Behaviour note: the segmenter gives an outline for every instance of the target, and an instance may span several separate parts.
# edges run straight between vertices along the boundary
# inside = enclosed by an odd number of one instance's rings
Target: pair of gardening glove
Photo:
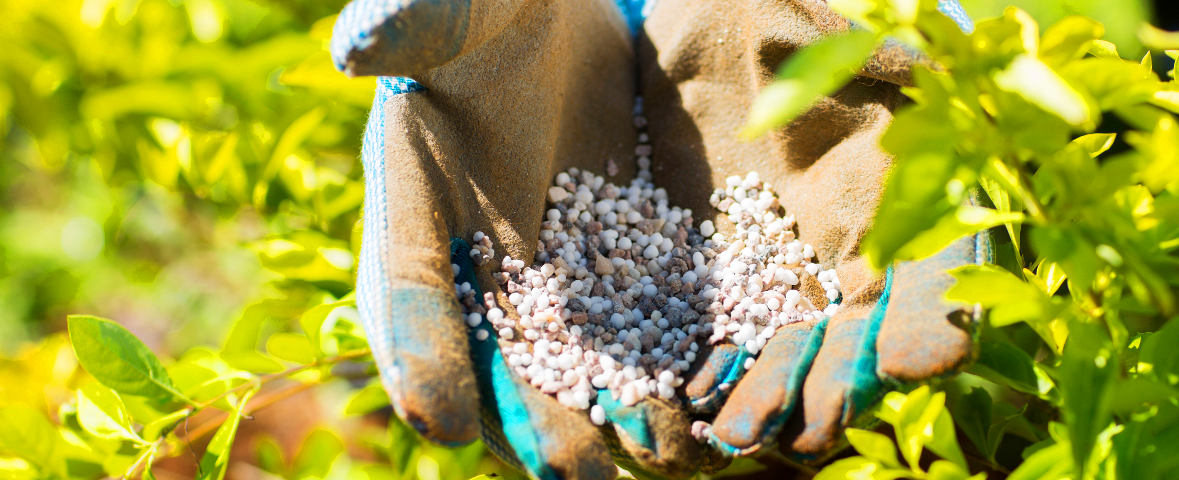
[[[380,75],[363,151],[366,187],[363,242],[357,285],[358,306],[383,382],[397,413],[426,437],[442,444],[463,444],[480,435],[504,459],[537,478],[614,478],[614,460],[632,470],[677,478],[723,466],[725,454],[749,454],[777,441],[797,457],[817,458],[839,443],[840,431],[878,398],[883,384],[916,382],[952,371],[971,357],[970,312],[940,300],[950,281],[945,269],[980,261],[986,245],[966,240],[923,262],[897,265],[879,276],[858,255],[858,243],[871,223],[890,161],[877,142],[903,98],[896,85],[906,83],[912,58],[897,48],[881,50],[857,80],[784,129],[750,144],[735,139],[757,91],[771,80],[774,69],[796,49],[850,26],[818,0],[661,0],[650,9],[630,1],[619,11],[607,0],[356,0],[341,13],[331,47],[338,66],[351,75]],[[607,411],[608,425],[595,428],[584,412],[570,410],[510,373],[486,322],[473,330],[464,323],[456,298],[454,283],[468,281],[506,306],[506,296],[490,278],[498,261],[474,269],[464,241],[480,230],[490,237],[498,254],[529,261],[534,255],[548,187],[555,173],[574,167],[605,175],[613,183],[628,183],[634,174],[635,127],[631,121],[636,85],[644,96],[653,146],[655,183],[668,189],[672,203],[692,208],[698,221],[716,215],[706,199],[726,176],[758,171],[797,219],[801,238],[814,246],[824,267],[837,269],[844,294],[839,314],[829,320],[782,327],[748,373],[744,371],[746,352],[730,344],[712,348],[680,392],[687,406],[653,398],[624,408],[603,392],[597,400]],[[691,422],[700,418],[713,420],[706,444],[693,437]],[[813,277],[803,277],[813,303],[827,302]],[[638,26],[645,12],[650,16],[634,38],[626,25]]]
[[[357,283],[358,308],[383,382],[398,415],[428,439],[451,446],[482,438],[500,457],[538,478],[614,478],[618,471],[610,452],[633,467],[683,477],[698,469],[707,448],[691,437],[689,416],[677,405],[655,399],[627,408],[612,402],[608,394],[600,399],[612,427],[595,427],[585,412],[571,411],[509,371],[487,321],[473,330],[465,324],[456,299],[455,283],[470,282],[478,291],[494,293],[500,305],[510,305],[489,274],[500,266],[497,260],[476,271],[464,241],[480,230],[490,237],[498,258],[505,255],[531,262],[536,248],[548,187],[557,173],[573,167],[596,172],[616,171],[608,180],[621,183],[633,178],[636,132],[631,119],[635,92],[633,38],[615,5],[607,0],[551,1],[495,0],[356,1],[346,6],[337,21],[332,48],[337,65],[351,75],[381,75],[362,151],[366,186],[364,228]]]

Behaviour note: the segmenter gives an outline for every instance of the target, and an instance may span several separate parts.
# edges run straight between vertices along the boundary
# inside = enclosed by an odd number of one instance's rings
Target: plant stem
[[[261,389],[264,385],[309,369],[356,359],[371,354],[370,349],[366,348],[316,360],[308,364],[292,367],[280,372],[261,376],[230,389],[206,401],[188,408],[188,412],[184,418],[188,418],[211,406],[230,395],[252,388]],[[320,384],[320,382],[301,382],[265,396],[252,399],[242,410],[242,416],[248,415]],[[163,443],[168,435],[164,435],[148,446],[133,466],[124,474],[123,478],[134,478],[141,466],[153,465],[156,459],[167,457],[169,451]],[[212,420],[202,423],[182,436],[178,435],[179,426],[173,428],[172,433],[177,435],[181,445],[188,445],[213,432],[228,418],[229,412],[223,412]],[[162,445],[165,450],[159,450]]]
[[[258,377],[252,381],[244,383],[228,390],[196,406],[193,413],[209,407],[230,395],[247,389],[252,386],[259,387],[276,379],[288,377],[297,373],[321,366],[334,364],[362,357],[371,353],[370,349],[366,348],[316,360],[308,364],[296,366],[283,371]]]

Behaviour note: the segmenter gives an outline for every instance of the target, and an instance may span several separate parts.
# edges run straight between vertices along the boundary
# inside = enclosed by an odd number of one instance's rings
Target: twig
[[[259,387],[274,380],[288,377],[297,373],[321,366],[334,364],[362,357],[371,353],[370,349],[366,348],[316,360],[308,364],[292,367],[280,372],[264,375],[230,389],[194,407],[194,413],[211,406],[230,395],[247,389],[252,386]]]
[[[229,395],[253,388],[261,389],[265,385],[275,380],[289,377],[297,373],[321,366],[334,364],[359,358],[371,354],[370,350],[365,348],[313,361],[308,364],[296,366],[273,374],[264,375],[230,389],[206,401],[189,408],[185,416],[185,427],[188,418],[212,406]],[[250,400],[242,410],[243,417],[320,384],[316,382],[302,382],[270,394]],[[176,435],[182,445],[191,447],[191,443],[213,432],[228,418],[229,412],[222,412],[213,419],[202,423],[190,431],[186,428],[183,436],[178,435],[181,426],[174,427],[171,433]],[[163,435],[149,446],[133,466],[124,474],[123,478],[134,478],[142,464],[146,467],[154,464],[157,459],[166,457],[170,453],[163,443],[168,435]],[[143,461],[146,456],[148,461]]]

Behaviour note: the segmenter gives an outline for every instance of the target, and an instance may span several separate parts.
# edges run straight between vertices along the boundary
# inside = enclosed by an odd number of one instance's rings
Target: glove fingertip
[[[470,0],[388,2],[369,0],[355,0],[344,7],[334,25],[330,48],[332,58],[336,68],[350,75],[374,75],[393,76],[420,73],[451,59],[458,53],[465,39],[469,20]]]
[[[600,390],[597,399],[597,404],[602,406],[618,440],[615,456],[624,467],[636,471],[657,475],[661,478],[687,478],[702,467],[715,463],[717,459],[710,458],[700,442],[693,436],[690,419],[680,406],[659,398],[649,398],[629,407],[614,399],[608,390]]]
[[[466,345],[466,327],[462,321],[453,292],[427,287],[393,289],[386,297],[389,315],[386,322],[367,321],[366,327],[384,385],[398,414],[427,439],[445,445],[467,444],[479,436],[479,403],[474,371]]]
[[[700,414],[715,413],[733,388],[746,372],[747,360],[753,357],[745,348],[728,343],[722,343],[701,354],[707,357],[696,365],[687,376],[688,380],[683,387],[683,392],[686,397],[689,411]]]
[[[958,266],[974,263],[980,258],[980,249],[985,248],[976,237],[966,237],[953,243],[934,256],[924,260],[899,264],[896,268],[888,307],[883,317],[876,343],[878,354],[878,373],[881,377],[904,382],[920,381],[952,372],[971,359],[973,352],[973,341],[971,332],[974,322],[971,308],[948,303],[942,294],[954,284],[953,277],[946,272]]]
[[[745,381],[739,384],[717,416],[712,427],[710,443],[733,455],[747,455],[759,450],[761,444],[771,441],[778,435],[782,425],[793,413],[801,386],[821,343],[826,327],[826,320],[814,324],[802,323],[782,327],[765,347],[761,358],[746,375]]]

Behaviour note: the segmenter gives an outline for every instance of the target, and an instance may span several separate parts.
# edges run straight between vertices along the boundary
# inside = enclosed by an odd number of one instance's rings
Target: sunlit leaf
[[[1104,28],[1100,23],[1089,18],[1077,16],[1069,16],[1048,28],[1043,34],[1039,56],[1047,64],[1057,66],[1079,58],[1087,52],[1093,41],[1099,39],[1104,33]]]
[[[1081,147],[1092,157],[1097,157],[1110,149],[1113,145],[1116,138],[1116,134],[1110,133],[1096,133],[1081,136],[1073,140],[1072,143]]]
[[[998,267],[985,265],[967,265],[950,271],[957,281],[946,293],[947,299],[970,303],[977,303],[991,310],[989,315],[992,326],[1004,326],[1019,321],[1037,322],[1050,320],[1056,310],[1049,298],[1043,291]]]
[[[62,459],[56,455],[60,441],[60,435],[43,413],[23,405],[0,406],[0,452],[21,458],[37,466],[44,472],[62,473]]]
[[[135,431],[132,425],[131,418],[117,393],[99,385],[88,385],[78,390],[76,398],[77,402],[77,417],[80,424],[87,432],[100,437],[123,439],[141,443],[145,441]]]
[[[346,405],[344,411],[345,415],[359,415],[371,412],[389,405],[389,399],[379,380],[370,383],[353,394]]]
[[[142,434],[143,438],[149,441],[153,441],[165,435],[180,422],[192,414],[192,410],[186,409],[176,411],[161,417],[148,423],[143,427]]]
[[[1143,44],[1152,49],[1160,50],[1175,49],[1179,48],[1179,32],[1167,31],[1158,28],[1148,24],[1143,24],[1138,33],[1139,37]]]
[[[248,390],[238,400],[235,408],[217,430],[201,458],[199,465],[199,479],[204,480],[220,480],[224,478],[228,467],[231,449],[247,404],[254,394],[255,390]]]
[[[299,323],[313,348],[319,353],[323,353],[323,348],[322,337],[327,319],[338,307],[352,305],[356,302],[346,300],[337,302],[318,305],[306,311],[300,316]]]
[[[896,469],[890,470],[864,457],[852,457],[835,461],[821,470],[813,479],[818,480],[872,479],[886,479],[904,478],[912,473],[906,469]]]
[[[977,206],[963,205],[952,213],[943,216],[931,227],[918,234],[896,252],[894,256],[895,260],[920,260],[931,256],[941,251],[955,241],[965,236],[999,225],[1022,222],[1024,218],[1023,213],[1013,212],[1002,212]]]
[[[309,364],[315,361],[315,351],[307,337],[301,334],[289,333],[276,333],[267,339],[267,351],[272,355],[278,358],[292,362],[302,364]]]
[[[1085,99],[1050,67],[1034,57],[1027,55],[1021,55],[1016,57],[1006,69],[995,77],[995,81],[1001,88],[1019,94],[1030,102],[1059,117],[1074,126],[1081,126],[1093,123],[1094,115]]]
[[[896,452],[893,441],[884,435],[872,431],[849,428],[845,432],[846,437],[854,449],[860,454],[886,466],[901,468]]]
[[[828,37],[795,53],[780,68],[776,80],[760,92],[751,109],[748,121],[740,133],[743,138],[753,138],[786,124],[807,110],[822,96],[833,93],[851,79],[857,71],[866,61],[877,44],[874,34],[864,31],[853,31],[848,33]]]
[[[159,359],[137,338],[123,327],[111,321],[90,316],[74,315],[69,317],[68,326],[71,342],[82,367],[101,383],[123,394],[138,395],[165,400],[176,399],[188,401],[175,387]]]
[[[1072,463],[1068,457],[1069,453],[1068,444],[1055,444],[1038,451],[1029,457],[1009,476],[1007,480],[1033,480],[1070,478],[1066,475],[1072,472]]]
[[[971,477],[969,472],[965,467],[946,460],[937,460],[931,464],[929,470],[927,478],[931,480],[966,480]]]

